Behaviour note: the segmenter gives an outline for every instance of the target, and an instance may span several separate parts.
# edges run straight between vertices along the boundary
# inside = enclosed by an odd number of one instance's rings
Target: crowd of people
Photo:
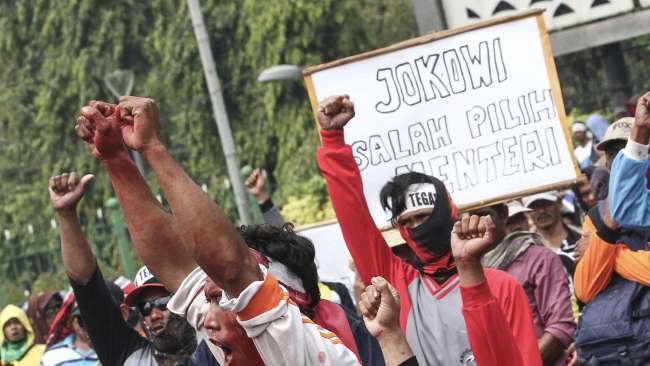
[[[106,281],[80,223],[77,207],[95,176],[70,172],[50,177],[48,191],[59,225],[62,257],[71,288],[67,293],[50,292],[34,296],[22,307],[8,305],[1,311],[0,365],[84,366],[89,365],[462,365],[650,365],[650,202],[649,193],[650,93],[640,96],[633,118],[621,112],[611,124],[600,115],[570,126],[576,142],[575,156],[585,177],[571,191],[551,191],[460,213],[441,179],[416,172],[403,173],[386,182],[377,198],[402,236],[402,244],[390,248],[369,213],[358,164],[343,137],[347,124],[354,123],[355,107],[348,95],[336,95],[321,101],[317,114],[322,144],[316,156],[357,275],[354,290],[338,282],[323,282],[319,279],[313,242],[293,231],[271,199],[264,170],[256,169],[244,183],[261,210],[265,224],[236,227],[213,200],[186,174],[161,141],[157,102],[149,98],[122,97],[117,105],[95,100],[82,107],[74,129],[109,176],[126,221],[135,251],[145,264],[131,282],[123,278]],[[129,149],[138,151],[150,167],[170,207],[162,206],[130,157]]]

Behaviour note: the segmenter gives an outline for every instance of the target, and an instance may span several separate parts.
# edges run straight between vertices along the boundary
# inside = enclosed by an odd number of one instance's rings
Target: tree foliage
[[[10,240],[0,239],[0,264],[6,277],[34,281],[33,263],[11,270],[16,256],[49,253],[57,279],[62,277],[56,230],[51,227],[53,213],[48,203],[46,186],[49,175],[64,171],[94,172],[98,178],[80,206],[82,222],[101,262],[119,270],[114,241],[103,203],[114,194],[99,161],[94,161],[74,134],[73,125],[80,106],[92,99],[115,100],[102,80],[106,74],[117,69],[131,69],[136,77],[132,94],[151,96],[159,102],[163,136],[173,154],[199,184],[204,184],[234,220],[236,213],[187,6],[183,1],[160,0],[142,1],[129,0],[11,1],[0,2],[0,177],[0,229],[8,231]],[[274,198],[280,204],[306,196],[311,203],[304,210],[320,210],[328,205],[323,184],[314,183],[319,174],[314,158],[318,138],[304,86],[298,82],[259,84],[256,80],[257,74],[266,67],[278,64],[313,65],[383,46],[415,36],[415,23],[410,0],[309,1],[303,0],[256,1],[203,0],[202,5],[242,165],[249,164],[263,167],[269,172],[276,191]],[[150,175],[146,175],[155,194],[161,192]],[[97,208],[103,208],[104,215],[97,215]]]

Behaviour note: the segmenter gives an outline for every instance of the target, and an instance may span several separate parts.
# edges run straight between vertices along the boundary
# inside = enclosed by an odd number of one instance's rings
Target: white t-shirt
[[[346,347],[335,334],[323,328],[301,313],[297,305],[290,300],[287,290],[268,272],[264,266],[260,266],[264,276],[264,280],[251,283],[237,298],[229,298],[224,291],[220,305],[224,309],[236,313],[238,321],[252,340],[262,359],[266,365],[296,365],[333,366],[360,365],[356,355]],[[203,292],[203,286],[207,275],[198,267],[186,278],[168,304],[169,310],[186,318],[198,330],[204,330],[203,321],[209,308]],[[210,350],[218,349],[222,358],[215,356],[220,363],[224,356],[219,348],[215,346]]]

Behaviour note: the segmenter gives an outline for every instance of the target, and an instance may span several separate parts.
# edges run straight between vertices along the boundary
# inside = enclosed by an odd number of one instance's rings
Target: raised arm
[[[259,168],[256,168],[245,181],[245,185],[248,191],[255,199],[261,209],[264,221],[267,224],[281,226],[285,224],[285,221],[279,209],[276,207],[271,199],[266,182],[267,182],[265,171]]]
[[[318,163],[326,181],[328,190],[344,239],[353,259],[358,272],[363,282],[369,284],[372,277],[382,276],[394,283],[393,266],[401,265],[400,260],[393,255],[381,233],[377,228],[370,214],[363,190],[361,175],[352,153],[351,147],[345,144],[343,128],[354,116],[354,106],[347,96],[332,96],[322,101],[317,115],[321,130],[322,145],[317,152]]]
[[[376,338],[383,353],[385,362],[387,366],[393,366],[402,365],[407,362],[412,362],[408,365],[417,365],[415,357],[402,332],[399,319],[400,309],[400,305],[399,296],[397,292],[387,280],[382,277],[374,277],[361,296],[359,307],[366,326],[370,334]]]
[[[118,306],[113,300],[96,263],[95,257],[83,232],[76,211],[76,207],[90,181],[94,178],[91,174],[81,177],[75,173],[65,173],[50,178],[49,187],[50,200],[56,212],[60,227],[61,247],[63,262],[69,277],[86,328],[102,364],[109,365],[115,365],[122,364],[135,348],[141,347],[144,341],[125,322]]]
[[[646,229],[650,227],[650,191],[648,186],[650,170],[650,160],[648,160],[648,151],[650,140],[650,92],[646,92],[639,100],[637,105],[634,124],[631,135],[624,150],[618,154],[612,165],[612,169],[610,179],[609,196],[614,220],[622,226],[627,227]]]
[[[77,173],[73,172],[54,176],[50,178],[48,188],[50,199],[60,226],[61,248],[64,267],[70,278],[81,284],[87,284],[96,269],[96,260],[82,230],[76,210],[77,205],[89,183],[94,179],[94,175],[87,175],[80,177]]]
[[[466,322],[469,341],[477,363],[484,366],[497,365],[542,365],[532,319],[526,296],[521,286],[515,284],[513,279],[499,278],[498,284],[496,277],[488,284],[481,262],[482,256],[494,247],[500,240],[495,237],[495,226],[490,216],[480,217],[474,215],[466,216],[454,225],[451,239],[452,251],[458,268],[461,290],[463,316]],[[508,303],[506,307],[501,306],[493,294],[494,288],[498,289],[499,301]]]
[[[256,261],[249,252],[248,248],[231,222],[211,198],[188,176],[180,165],[174,160],[160,140],[159,134],[158,107],[152,99],[138,97],[122,97],[119,106],[133,116],[132,122],[127,118],[122,119],[122,131],[126,145],[140,151],[154,172],[174,215],[179,240],[188,252],[214,282],[233,296],[238,296],[241,291],[254,281],[260,280],[262,276]]]
[[[113,105],[93,101],[90,105],[82,108],[82,116],[78,119],[76,130],[78,135],[89,144],[95,157],[102,160],[110,178],[122,210],[137,253],[148,267],[171,292],[175,291],[184,279],[197,265],[181,244],[173,216],[163,208],[151,191],[128,154],[123,141],[123,136],[132,137],[129,131],[120,128],[120,111]],[[133,138],[128,143],[135,144]]]

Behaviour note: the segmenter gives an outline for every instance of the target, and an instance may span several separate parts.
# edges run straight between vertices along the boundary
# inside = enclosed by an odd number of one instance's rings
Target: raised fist
[[[650,92],[646,92],[646,93],[638,99],[635,115],[635,124],[640,127],[650,128]]]
[[[52,176],[49,180],[49,185],[48,189],[52,206],[56,211],[75,210],[78,203],[90,182],[94,179],[94,176],[90,174],[81,177],[74,172]]]
[[[260,204],[264,203],[265,201],[269,199],[268,191],[266,185],[266,179],[265,172],[257,167],[245,181],[245,185],[248,191],[256,200]]]
[[[120,98],[119,108],[121,112],[122,130],[122,136],[124,143],[130,148],[142,152],[147,148],[156,145],[161,145],[159,131],[159,113],[157,104],[153,99],[133,96],[124,96]]]
[[[118,107],[112,104],[95,101],[91,101],[88,105],[81,108],[81,116],[77,118],[75,128],[77,135],[88,144],[92,154],[98,159],[107,159],[113,157],[122,152],[126,152],[122,139],[120,131],[120,112]]]
[[[399,295],[390,283],[382,277],[375,277],[371,279],[372,285],[368,286],[362,294],[358,306],[363,316],[366,327],[371,335],[377,337],[385,331],[397,330],[401,332],[399,323],[400,305]]]
[[[317,113],[317,118],[321,129],[326,130],[342,129],[355,115],[354,105],[350,100],[348,95],[341,95],[337,96],[331,96],[321,101]]]
[[[496,229],[491,217],[489,215],[480,217],[476,215],[466,215],[458,222],[453,226],[451,241],[452,253],[456,261],[480,261],[484,254],[491,250],[498,244],[495,233]]]

